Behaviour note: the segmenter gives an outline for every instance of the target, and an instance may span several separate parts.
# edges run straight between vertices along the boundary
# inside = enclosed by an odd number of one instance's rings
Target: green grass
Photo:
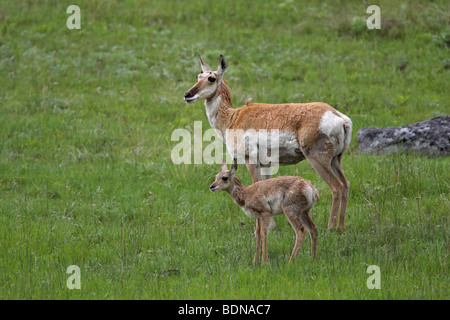
[[[367,17],[365,10],[371,3],[273,1],[257,2],[167,1],[77,1],[81,9],[82,30],[67,30],[67,3],[59,1],[7,1],[0,6],[0,298],[6,299],[449,299],[449,203],[450,159],[412,155],[370,156],[357,153],[356,131],[362,127],[400,125],[450,113],[448,26],[449,4],[444,1],[427,2],[407,1],[402,3],[380,2],[382,19],[395,19],[404,25],[371,32],[357,25],[358,17]],[[193,126],[194,121],[202,121],[204,130],[209,128],[203,104],[185,105],[183,93],[194,84],[199,68],[197,53],[214,67],[221,52],[231,65],[226,75],[236,107],[252,96],[254,102],[325,101],[351,117],[354,125],[353,142],[342,164],[351,185],[345,232],[325,232],[332,200],[329,188],[307,163],[280,168],[279,175],[300,175],[312,181],[321,195],[312,215],[319,228],[319,248],[317,261],[310,260],[310,243],[307,239],[295,264],[287,264],[295,234],[284,216],[276,217],[277,229],[268,236],[269,263],[261,268],[252,266],[254,222],[243,214],[226,193],[210,193],[208,187],[221,167],[217,165],[174,165],[170,159],[172,130]],[[367,290],[367,265],[379,265],[381,272],[381,290]],[[66,268],[77,264],[81,270],[81,290],[68,290]],[[246,185],[251,180],[243,165],[236,173]]]

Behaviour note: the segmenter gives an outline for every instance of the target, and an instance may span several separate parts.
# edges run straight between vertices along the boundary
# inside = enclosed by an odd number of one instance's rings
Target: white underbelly
[[[280,165],[294,164],[304,159],[304,156],[301,151],[295,134],[293,132],[276,130],[245,130],[239,130],[227,131],[224,140],[226,144],[228,152],[232,158],[245,159],[245,158],[255,160],[264,157]],[[266,161],[258,161],[261,162],[266,163]]]
[[[260,204],[264,207],[264,211],[272,216],[276,215],[283,214],[283,211],[281,205],[283,198],[283,193],[279,192],[266,196],[261,197],[261,202]],[[251,218],[256,219],[260,217],[260,214],[259,214],[250,208],[246,206],[243,206],[242,208],[244,212],[247,216]]]
[[[276,193],[266,196],[265,195],[262,199],[263,204],[268,210],[272,216],[282,214],[283,212],[281,205],[283,199],[283,195],[280,191]]]
[[[243,210],[246,215],[251,218],[255,219],[259,218],[259,215],[255,212],[251,210],[244,206],[245,207],[242,207]]]

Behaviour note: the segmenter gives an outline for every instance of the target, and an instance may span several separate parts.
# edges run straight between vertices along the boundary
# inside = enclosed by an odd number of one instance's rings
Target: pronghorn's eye
[[[227,181],[228,179],[228,177],[222,177],[223,182],[224,181]]]
[[[215,82],[217,80],[213,77],[208,77],[208,81],[213,82]]]

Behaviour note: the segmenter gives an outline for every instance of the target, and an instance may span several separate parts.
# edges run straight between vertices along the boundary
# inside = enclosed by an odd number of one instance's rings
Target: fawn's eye
[[[217,80],[213,77],[208,77],[208,81],[212,82],[212,83],[216,81]]]
[[[222,177],[223,182],[224,181],[227,181],[228,179],[228,177]]]

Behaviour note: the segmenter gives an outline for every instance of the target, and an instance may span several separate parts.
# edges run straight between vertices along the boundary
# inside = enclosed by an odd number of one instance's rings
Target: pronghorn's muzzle
[[[193,90],[192,89],[190,90],[184,94],[184,99],[187,103],[191,103],[196,101],[198,96],[196,92],[197,90]],[[192,91],[196,91],[194,92]]]

